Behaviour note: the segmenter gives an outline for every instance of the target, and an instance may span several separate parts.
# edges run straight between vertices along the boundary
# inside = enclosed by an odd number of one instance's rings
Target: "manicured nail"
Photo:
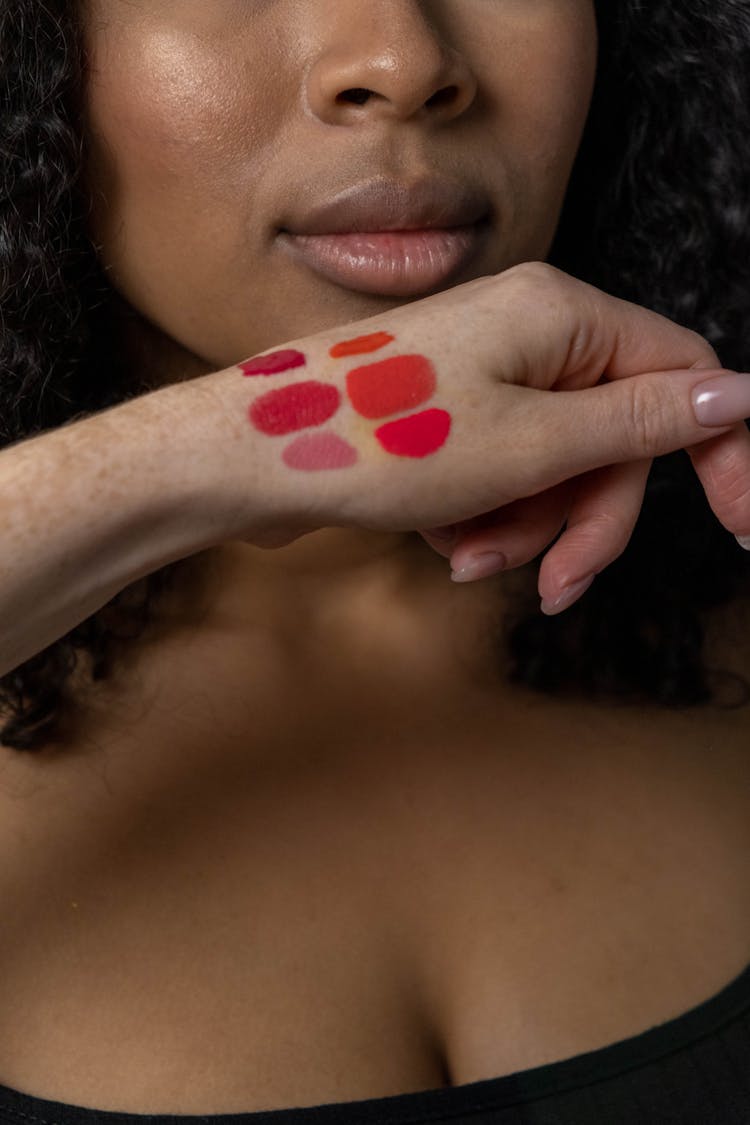
[[[744,537],[740,536],[736,536],[737,541],[742,548],[747,551],[750,551],[750,536]]]
[[[750,418],[750,373],[728,373],[704,382],[693,388],[692,399],[696,418],[701,426],[724,426]]]
[[[565,587],[559,597],[554,601],[549,601],[543,600],[541,604],[541,611],[546,615],[554,615],[559,613],[566,609],[576,601],[593,583],[595,576],[594,574],[572,585]]]
[[[504,555],[496,552],[483,552],[470,559],[464,566],[452,571],[451,578],[454,582],[465,583],[488,577],[505,569],[507,565],[507,561]]]

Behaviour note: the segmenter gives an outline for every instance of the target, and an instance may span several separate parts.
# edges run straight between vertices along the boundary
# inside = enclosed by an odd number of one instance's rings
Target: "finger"
[[[457,537],[456,525],[447,525],[444,527],[439,527],[427,530],[419,530],[418,533],[432,549],[445,558],[449,558],[453,550]]]
[[[508,330],[525,362],[511,366],[514,372],[505,380],[531,387],[571,390],[593,386],[603,377],[614,382],[647,372],[680,370],[701,367],[718,370],[722,362],[705,337],[650,309],[616,297],[542,262],[520,263],[496,276],[487,292],[501,315],[508,317]],[[547,331],[540,331],[540,317],[546,318]]]
[[[544,614],[554,615],[568,608],[586,592],[594,578],[624,552],[629,542],[642,507],[651,464],[650,460],[632,464],[611,466],[588,474],[581,488],[573,498],[565,531],[545,556],[540,567],[538,586]]]
[[[513,396],[505,399],[506,453],[518,445],[518,455],[510,462],[525,479],[512,482],[517,496],[536,494],[565,480],[607,465],[650,459],[684,448],[694,447],[731,431],[750,409],[750,375],[727,372],[692,370],[653,372],[574,391],[542,391],[518,386],[506,388]],[[717,404],[725,393],[726,410],[719,425],[701,425],[693,404],[693,396],[703,395],[709,387]],[[702,464],[710,464],[717,446],[709,446]],[[554,460],[549,455],[550,445],[556,450]]]
[[[750,535],[750,433],[743,422],[729,432],[710,441],[688,449],[688,454],[704,489],[710,506],[721,523],[740,539],[747,540]]]
[[[556,537],[565,523],[569,506],[572,483],[567,482],[541,494],[511,503],[493,513],[493,520],[480,528],[463,531],[464,525],[458,525],[458,538],[450,555],[454,581],[465,582],[524,565],[537,557]]]

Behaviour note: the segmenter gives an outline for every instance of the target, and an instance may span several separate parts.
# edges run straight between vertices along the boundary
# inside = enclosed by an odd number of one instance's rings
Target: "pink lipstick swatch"
[[[394,340],[393,336],[385,332],[381,332],[359,337],[354,339],[342,342],[331,347],[329,354],[334,358],[337,358],[360,354],[370,353],[378,350]]]
[[[289,385],[263,395],[254,402],[248,415],[255,428],[267,435],[279,435],[322,424],[337,412],[341,403],[341,395],[338,389],[332,385],[313,381],[309,381]]]
[[[282,457],[285,463],[292,468],[312,471],[350,467],[358,461],[357,450],[345,440],[332,433],[303,434],[294,440],[283,452]]]
[[[451,423],[450,414],[444,410],[430,409],[386,424],[378,428],[375,432],[376,437],[387,452],[399,456],[420,458],[436,452],[445,442],[449,434]]]
[[[280,373],[306,364],[306,358],[304,354],[292,349],[278,351],[252,359],[238,365],[246,376],[267,375]]]
[[[349,397],[355,410],[364,417],[374,419],[410,409],[429,399],[434,393],[436,386],[436,375],[431,362],[421,355],[401,355],[351,370],[347,376],[346,383]]]

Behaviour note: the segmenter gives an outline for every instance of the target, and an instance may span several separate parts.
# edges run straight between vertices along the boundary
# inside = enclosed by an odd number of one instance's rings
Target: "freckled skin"
[[[494,215],[489,245],[456,284],[548,254],[590,102],[596,61],[596,30],[592,0],[430,0],[429,5],[410,0],[278,0],[238,4],[224,0],[87,0],[81,6],[89,65],[85,105],[90,156],[87,180],[93,203],[91,235],[130,316],[123,331],[157,384],[219,370],[277,345],[373,315],[409,302],[355,293],[321,280],[279,252],[275,235],[291,205],[327,199],[332,192],[376,175],[462,174],[488,191]],[[354,87],[375,92],[363,105],[339,95]],[[440,89],[452,94],[431,101]]]

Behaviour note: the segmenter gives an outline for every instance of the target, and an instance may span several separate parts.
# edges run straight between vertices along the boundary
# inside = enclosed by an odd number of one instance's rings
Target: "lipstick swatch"
[[[273,352],[247,361],[238,365],[246,376],[267,375],[280,373],[306,364],[306,358],[304,354],[292,349]]]
[[[446,441],[451,428],[451,418],[448,412],[438,409],[431,409],[385,424],[375,431],[375,436],[386,451],[397,456],[420,458],[436,452]]]
[[[375,419],[410,409],[429,399],[435,391],[437,379],[431,362],[421,355],[401,355],[354,369],[348,373],[346,380],[348,395],[355,410],[365,418]]]
[[[329,354],[334,358],[338,358],[361,354],[370,353],[378,350],[394,340],[393,336],[385,332],[381,332],[355,338],[351,340],[341,342],[331,347]]]
[[[324,423],[337,412],[341,404],[341,393],[334,385],[311,381],[290,385],[264,394],[253,403],[249,413],[250,419],[255,428],[267,435],[276,436]]]
[[[358,461],[357,450],[349,443],[335,434],[326,432],[317,434],[304,434],[297,438],[283,450],[282,459],[291,468],[313,471],[350,467]]]
[[[374,420],[413,410],[430,399],[437,388],[437,376],[431,361],[420,354],[404,354],[359,366],[348,371],[345,382],[348,399],[355,412],[364,418]],[[292,383],[263,394],[254,401],[248,412],[249,421],[261,433],[273,437],[320,427],[338,413],[344,401],[342,391],[332,383],[310,380]],[[419,411],[386,423],[373,431],[373,435],[385,452],[398,457],[421,458],[436,452],[447,440],[452,424],[451,415],[445,410],[433,408]],[[289,468],[308,471],[348,468],[358,463],[359,455],[356,447],[334,432],[301,433],[280,451],[282,459]],[[286,349],[250,359],[239,366],[245,376],[270,375],[306,366],[306,355],[294,349]],[[394,341],[395,337],[384,331],[336,343],[328,352],[333,359],[373,353]]]

